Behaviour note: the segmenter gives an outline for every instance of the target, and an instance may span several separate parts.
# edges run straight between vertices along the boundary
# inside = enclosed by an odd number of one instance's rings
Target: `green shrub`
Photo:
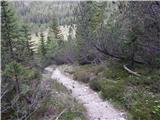
[[[155,103],[156,99],[157,98],[146,98],[143,96],[141,97],[139,97],[137,101],[136,101],[134,105],[132,105],[130,109],[130,113],[135,117],[132,117],[136,120],[138,119],[141,120],[152,120],[150,119],[155,120],[159,120],[160,118],[160,101],[159,103]],[[150,97],[152,96],[147,96]]]
[[[104,73],[103,73],[106,78],[117,80],[128,77],[129,74],[124,70],[122,69],[124,68],[115,67],[117,68],[112,67],[114,68],[109,68],[104,71]]]
[[[119,99],[120,100],[124,90],[125,86],[124,81],[116,81],[107,80],[103,81],[101,85],[103,86],[101,86],[102,88],[102,96],[105,98],[111,99],[109,98],[113,99],[117,99],[118,100]]]
[[[138,101],[137,102],[132,108],[131,111],[130,111],[133,116],[133,119],[136,120],[152,120],[150,119],[151,117],[149,113],[149,108],[146,108],[144,104]]]
[[[92,89],[96,91],[100,91],[101,89],[101,81],[99,80],[94,80],[90,81],[89,85],[91,88]]]
[[[148,90],[152,92],[159,93],[160,93],[160,75],[156,74],[151,75],[138,77],[130,75],[127,79],[128,79],[129,83],[136,86],[140,86],[147,89]]]
[[[126,89],[125,94],[123,94],[123,101],[121,101],[121,105],[123,105],[132,115],[134,120],[159,120],[160,116],[160,111],[159,113],[160,108],[157,107],[160,105],[159,97],[154,95],[154,94],[147,91],[146,90],[145,88],[140,88],[142,87],[138,88],[138,87],[133,88],[131,87]]]
[[[157,120],[160,119],[160,101],[153,101],[159,105],[154,105],[153,107],[153,111],[152,112],[156,120],[157,118]]]
[[[80,71],[76,71],[74,74],[74,79],[82,82],[88,83],[89,81],[90,76],[89,73],[85,72],[87,71],[78,70]]]
[[[98,73],[103,72],[105,70],[105,66],[101,65],[95,65],[94,67],[93,65],[92,72],[96,75],[98,75]]]
[[[87,120],[85,119],[83,114],[79,112],[73,112],[70,111],[63,113],[59,119],[60,120]]]
[[[103,71],[104,70],[104,66],[100,65],[84,65],[82,66],[81,66],[75,69],[74,74],[73,72],[74,76],[74,79],[80,81],[87,83],[89,82],[90,78],[90,77],[95,76],[99,75],[97,74]]]

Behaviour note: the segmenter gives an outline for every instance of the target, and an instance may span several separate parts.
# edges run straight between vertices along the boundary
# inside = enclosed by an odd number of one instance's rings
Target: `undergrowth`
[[[34,114],[31,119],[32,120],[37,120],[35,119],[41,120],[56,119],[58,116],[58,120],[86,120],[85,114],[85,110],[82,105],[77,102],[70,94],[70,90],[69,92],[65,87],[54,80],[50,79],[47,75],[43,76],[45,81],[45,85],[44,86],[49,90],[49,94],[47,98],[43,101],[42,105]],[[62,111],[62,115],[61,113]]]
[[[74,78],[79,81],[81,81],[89,84],[92,89],[98,92],[100,92],[103,98],[109,100],[113,103],[115,103],[121,106],[121,108],[125,109],[132,116],[127,119],[136,120],[160,120],[160,71],[159,69],[155,69],[141,65],[136,65],[135,67],[135,71],[142,75],[139,77],[130,74],[125,70],[123,68],[123,64],[119,62],[115,62],[111,64],[107,65],[84,65],[76,68],[74,74]]]

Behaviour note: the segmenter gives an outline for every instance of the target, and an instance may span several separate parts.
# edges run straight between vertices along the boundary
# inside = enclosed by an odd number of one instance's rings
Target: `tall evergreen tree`
[[[24,52],[27,57],[33,57],[33,48],[34,44],[31,40],[31,33],[28,31],[30,31],[28,26],[27,25],[23,25],[21,29],[21,39],[24,45],[24,47],[22,48]]]
[[[80,2],[78,9],[77,24],[77,29],[76,33],[77,37],[77,41],[79,50],[80,62],[82,62],[82,64],[89,63],[90,63],[95,60],[96,56],[95,54],[95,50],[93,46],[93,41],[95,38],[95,37],[97,30],[102,22],[103,21],[102,16],[103,12],[102,11],[102,7],[101,3],[99,3],[91,1],[88,1],[84,2]]]
[[[41,56],[45,57],[47,51],[46,50],[46,45],[44,40],[44,36],[42,32],[40,35],[41,39],[40,37],[40,42],[39,51]]]
[[[58,23],[56,18],[55,17],[52,21],[50,26],[52,34],[54,34],[54,37],[57,39],[59,39],[59,34]]]
[[[14,59],[16,60],[16,54],[15,52],[17,51],[16,46],[17,48],[16,44],[17,44],[16,42],[18,37],[17,34],[17,29],[18,31],[16,20],[13,12],[12,9],[10,9],[8,2],[4,1],[2,1],[1,4],[1,19],[2,25],[1,23],[2,31],[2,59],[2,67],[3,69],[4,65],[8,63]]]

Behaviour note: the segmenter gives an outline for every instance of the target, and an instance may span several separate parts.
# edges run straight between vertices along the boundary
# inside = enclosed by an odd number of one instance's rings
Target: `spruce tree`
[[[46,47],[44,39],[44,36],[42,32],[40,35],[41,39],[40,37],[40,42],[39,51],[41,56],[45,57],[47,50],[46,52]]]
[[[94,60],[94,56],[93,45],[92,45],[94,37],[93,37],[95,33],[94,33],[98,25],[97,20],[99,23],[98,17],[96,17],[96,14],[99,15],[95,8],[97,8],[95,2],[91,1],[88,1],[84,2],[80,2],[79,4],[78,13],[79,13],[77,17],[77,29],[76,34],[78,46],[79,52],[78,51],[79,57],[79,62],[82,64],[90,63]]]
[[[57,39],[59,39],[59,34],[58,36],[59,32],[57,19],[54,18],[52,21],[50,26],[52,34],[54,34],[54,37]]]
[[[33,57],[33,47],[34,45],[32,41],[31,40],[31,33],[28,31],[30,31],[28,26],[27,25],[23,25],[21,29],[21,39],[24,45],[24,47],[22,48],[24,52],[26,57]]]
[[[16,42],[18,37],[17,34],[17,29],[18,31],[16,20],[13,12],[8,3],[9,2],[3,1],[1,3],[1,21],[2,25],[1,23],[2,33],[1,31],[2,37],[2,43],[1,41],[2,47],[2,67],[3,69],[4,65],[8,63],[14,59],[14,60],[16,59],[16,55],[15,51],[17,51],[16,46],[18,45],[16,45],[17,43]]]
[[[72,27],[69,27],[69,31],[68,40],[72,40],[73,39],[72,35],[73,37],[73,31]]]

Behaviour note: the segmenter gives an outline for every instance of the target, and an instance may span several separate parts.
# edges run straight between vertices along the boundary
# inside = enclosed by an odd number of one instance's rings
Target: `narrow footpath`
[[[87,116],[89,120],[128,120],[125,117],[125,113],[120,111],[116,109],[107,101],[103,101],[98,94],[91,89],[86,85],[72,79],[64,75],[58,68],[54,69],[50,66],[45,69],[45,70],[49,72],[52,72],[52,79],[56,80],[60,83],[64,85],[68,90],[72,91],[72,96],[81,103],[83,104],[87,111]]]

